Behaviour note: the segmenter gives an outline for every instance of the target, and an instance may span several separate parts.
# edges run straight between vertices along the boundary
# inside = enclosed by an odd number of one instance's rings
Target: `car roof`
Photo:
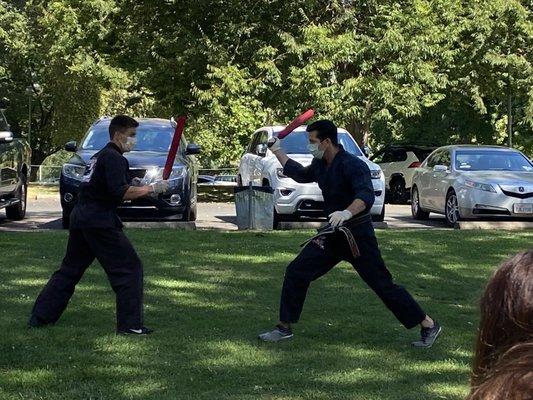
[[[263,130],[268,130],[274,133],[277,133],[281,131],[286,128],[286,126],[280,125],[277,125],[273,126],[266,126],[259,129],[255,132]],[[304,125],[300,126],[293,131],[298,132],[306,131],[307,127],[307,125]],[[337,129],[338,133],[348,133],[347,129],[339,128]]]
[[[516,149],[510,148],[509,147],[493,145],[447,145],[449,146],[445,146],[438,148],[441,149],[456,150],[460,149],[485,150],[495,150],[513,152],[520,152]]]
[[[134,118],[139,124],[157,126],[174,126],[175,122],[170,119],[156,118]],[[104,116],[99,119],[93,123],[93,126],[101,124],[104,125],[109,125],[110,121],[111,121],[112,117]]]

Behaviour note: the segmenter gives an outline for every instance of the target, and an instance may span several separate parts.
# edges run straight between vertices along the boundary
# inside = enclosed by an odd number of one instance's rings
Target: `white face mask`
[[[136,144],[137,140],[135,137],[128,137],[127,136],[126,141],[123,145],[123,151],[125,152],[129,152],[133,150]]]
[[[308,149],[311,154],[312,154],[314,158],[321,159],[322,159],[325,151],[324,150],[320,150],[319,145],[318,143],[309,143],[308,145]]]

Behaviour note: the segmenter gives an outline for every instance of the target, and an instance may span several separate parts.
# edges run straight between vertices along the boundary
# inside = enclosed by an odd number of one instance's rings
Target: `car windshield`
[[[281,140],[281,148],[288,154],[310,154],[307,146],[309,145],[308,133],[304,131],[296,131]],[[363,154],[353,139],[347,133],[341,132],[338,136],[339,143],[343,146],[346,151],[356,156],[362,156]]]
[[[456,152],[455,159],[455,168],[460,171],[520,171],[533,172],[533,166],[521,153],[515,152],[491,150],[461,150]]]
[[[170,124],[158,123],[146,123],[140,122],[137,132],[137,142],[134,151],[143,151],[168,152],[173,137],[174,129]],[[85,150],[101,150],[109,141],[109,123],[100,123],[91,128],[83,141],[81,148]],[[183,139],[180,146],[183,147]]]

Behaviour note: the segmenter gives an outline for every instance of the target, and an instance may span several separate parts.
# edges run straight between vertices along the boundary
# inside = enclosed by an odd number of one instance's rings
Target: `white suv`
[[[398,145],[389,145],[371,157],[372,161],[378,164],[381,168],[385,176],[386,194],[386,201],[395,204],[401,204],[405,203],[409,200],[412,181],[415,171],[427,157],[430,153],[437,148],[431,147],[412,145]]]
[[[266,144],[269,138],[276,136],[284,128],[281,126],[271,126],[261,128],[254,133],[247,148],[246,152],[241,159],[238,174],[238,184],[246,186],[250,184],[261,186],[271,186],[274,190],[274,222],[275,226],[281,221],[300,217],[319,218],[325,217],[322,193],[317,183],[300,184],[282,174],[283,168]],[[370,169],[375,193],[375,201],[371,210],[374,221],[383,221],[385,212],[384,200],[385,194],[385,187],[384,176],[379,166],[366,158],[351,135],[345,129],[338,129],[338,136],[339,142],[345,150],[357,156],[367,163]],[[305,166],[310,165],[313,157],[307,149],[308,141],[308,134],[304,127],[300,127],[281,141],[282,148],[291,158]]]

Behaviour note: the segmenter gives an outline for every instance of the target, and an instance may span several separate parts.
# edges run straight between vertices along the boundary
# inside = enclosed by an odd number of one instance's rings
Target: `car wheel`
[[[455,227],[456,223],[461,220],[459,209],[458,199],[456,194],[453,189],[448,192],[446,197],[445,210],[445,215],[446,221],[449,227]]]
[[[375,222],[383,222],[385,217],[385,204],[383,204],[382,211],[379,215],[372,215],[372,220]]]
[[[6,215],[8,219],[15,220],[20,220],[24,219],[26,213],[27,195],[27,183],[23,179],[22,183],[17,192],[17,197],[20,201],[18,203],[12,206],[6,207]]]
[[[407,199],[407,193],[404,180],[401,178],[396,178],[391,181],[389,188],[389,193],[390,203],[395,204],[404,204]]]
[[[411,210],[413,218],[417,220],[427,220],[429,217],[430,213],[422,209],[420,205],[420,201],[418,189],[415,185],[412,190],[411,199]]]
[[[283,222],[287,220],[285,216],[278,213],[277,212],[274,207],[273,216],[273,229],[276,230],[280,229],[280,225],[282,221]]]

